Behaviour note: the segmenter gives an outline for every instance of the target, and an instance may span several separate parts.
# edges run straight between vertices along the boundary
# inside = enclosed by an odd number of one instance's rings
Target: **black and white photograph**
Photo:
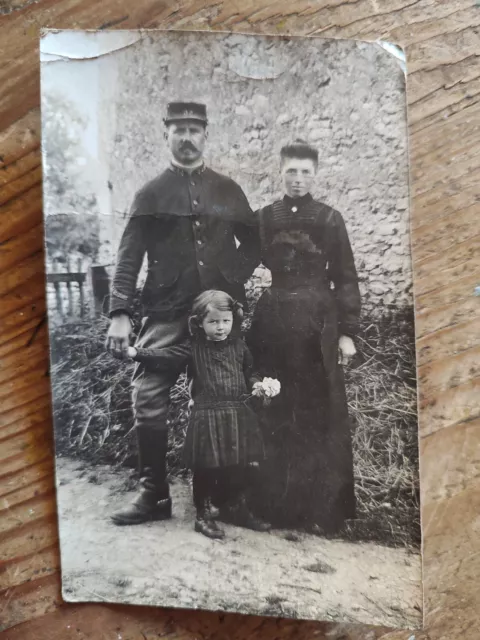
[[[402,50],[392,43],[216,32],[148,31],[44,31],[40,43],[46,275],[63,598],[69,602],[108,602],[413,628],[422,625],[422,607],[417,404],[411,255],[405,58]]]

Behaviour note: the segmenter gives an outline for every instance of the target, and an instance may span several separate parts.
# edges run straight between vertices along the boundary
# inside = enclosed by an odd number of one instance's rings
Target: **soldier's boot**
[[[210,501],[208,499],[204,499],[197,507],[196,512],[196,518],[194,527],[195,531],[200,533],[212,539],[223,539],[225,535],[224,531],[218,524],[213,517]]]
[[[170,496],[168,483],[166,479],[166,458],[168,443],[168,434],[166,427],[161,429],[143,426],[137,426],[137,433],[141,490],[132,503],[128,506],[112,514],[110,519],[118,526],[141,524],[149,521],[169,519],[172,514],[172,502]]]

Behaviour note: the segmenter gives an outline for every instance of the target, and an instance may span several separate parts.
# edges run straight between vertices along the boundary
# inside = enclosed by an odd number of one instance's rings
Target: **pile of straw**
[[[410,311],[398,311],[382,318],[373,323],[364,321],[357,342],[358,354],[352,367],[346,370],[346,379],[349,410],[353,425],[354,464],[357,500],[357,519],[348,529],[352,538],[370,539],[389,544],[417,547],[420,541],[418,467],[418,441],[413,318]]]
[[[418,466],[413,320],[410,312],[396,311],[373,321],[364,320],[357,341],[358,354],[346,373],[348,401],[352,421],[358,519],[349,525],[347,533],[352,539],[373,540],[396,546],[417,546],[419,542],[419,497],[417,470]],[[72,323],[53,328],[51,337],[52,357],[51,375],[54,386],[54,409],[57,455],[67,455],[83,459],[92,464],[111,464],[136,468],[136,444],[130,400],[130,378],[133,371],[133,363],[115,360],[103,349],[109,320],[104,319],[93,325],[89,322]],[[183,375],[171,392],[169,470],[172,476],[185,476],[186,472],[182,465],[181,452],[187,425],[188,392],[186,379]]]

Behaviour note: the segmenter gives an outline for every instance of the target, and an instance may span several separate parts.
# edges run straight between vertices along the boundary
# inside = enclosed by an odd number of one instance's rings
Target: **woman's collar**
[[[293,198],[285,194],[283,200],[287,207],[291,209],[294,207],[299,208],[312,201],[313,199],[312,194],[308,193],[303,196],[295,198]]]

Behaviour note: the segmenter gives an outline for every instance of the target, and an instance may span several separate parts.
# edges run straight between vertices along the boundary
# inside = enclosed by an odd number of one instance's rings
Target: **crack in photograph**
[[[407,124],[404,57],[400,48],[381,42],[183,31],[44,31],[41,42],[41,70],[46,272],[63,598],[69,602],[111,602],[412,628],[420,627],[422,617],[417,404],[409,203]]]

